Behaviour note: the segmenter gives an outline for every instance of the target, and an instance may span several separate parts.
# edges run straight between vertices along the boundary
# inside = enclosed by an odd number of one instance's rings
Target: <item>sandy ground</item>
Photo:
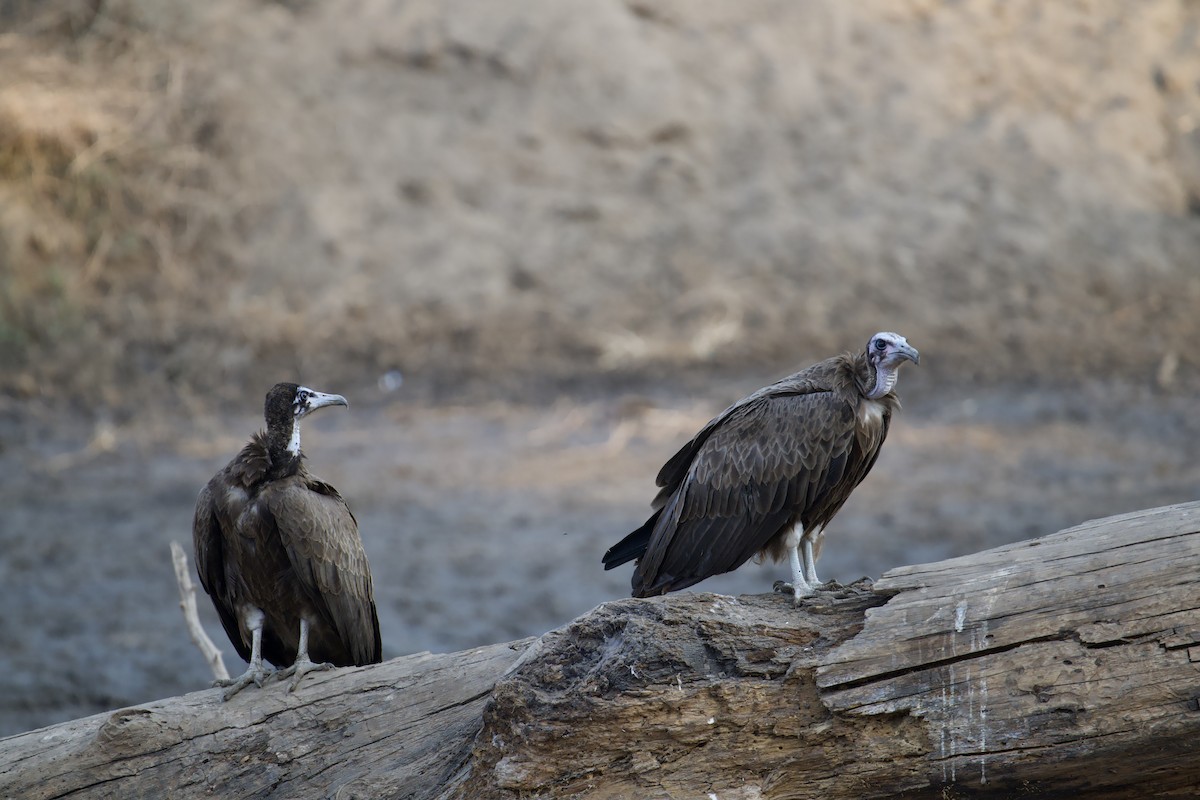
[[[448,651],[545,632],[603,601],[627,594],[630,566],[604,573],[599,559],[607,547],[646,518],[656,471],[678,446],[725,404],[777,376],[756,373],[697,386],[653,386],[641,390],[579,391],[539,404],[493,401],[452,404],[414,401],[407,387],[389,395],[371,387],[348,393],[353,408],[317,414],[306,426],[304,444],[314,471],[339,487],[356,512],[374,574],[386,658],[424,650]],[[0,428],[0,605],[0,734],[9,734],[99,711],[204,688],[211,678],[182,623],[167,545],[173,540],[188,544],[195,493],[259,424],[256,399],[242,415],[71,430],[70,422],[56,421],[54,429]],[[831,526],[819,567],[822,576],[847,581],[903,564],[931,561],[1061,529],[1086,519],[1198,497],[1200,425],[1188,399],[1125,385],[1068,390],[934,388],[913,370],[901,388],[906,405],[875,469]],[[786,572],[784,565],[749,565],[696,588],[729,593],[761,593]],[[225,652],[230,671],[243,668],[202,596],[203,621]]]

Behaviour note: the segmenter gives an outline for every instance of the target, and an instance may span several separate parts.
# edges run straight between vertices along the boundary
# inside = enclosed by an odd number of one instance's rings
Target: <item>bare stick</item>
[[[182,547],[173,540],[170,544],[173,563],[181,598],[180,605],[192,640],[200,650],[211,669],[216,680],[229,680],[229,675],[224,665],[222,654],[202,627],[198,615],[195,586],[191,579],[187,557]]]

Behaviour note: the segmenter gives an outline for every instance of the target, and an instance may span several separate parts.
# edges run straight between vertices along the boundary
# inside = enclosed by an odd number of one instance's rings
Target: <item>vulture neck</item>
[[[871,400],[878,400],[882,398],[893,390],[898,378],[898,370],[893,369],[889,370],[876,370],[875,382],[873,388],[866,393],[866,397]]]
[[[284,425],[274,425],[269,428],[266,435],[266,446],[269,458],[271,477],[276,478],[288,476],[298,471],[303,455],[300,446],[300,420],[293,419]]]
[[[872,365],[866,353],[857,355],[858,381],[862,395],[869,400],[878,400],[882,399],[894,390],[898,377],[898,368],[878,369]]]

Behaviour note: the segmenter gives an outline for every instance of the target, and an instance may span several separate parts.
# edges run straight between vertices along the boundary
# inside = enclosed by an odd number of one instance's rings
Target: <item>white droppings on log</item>
[[[954,625],[955,631],[961,633],[965,622],[968,605],[967,600],[963,598],[957,605],[955,609],[955,621]]]

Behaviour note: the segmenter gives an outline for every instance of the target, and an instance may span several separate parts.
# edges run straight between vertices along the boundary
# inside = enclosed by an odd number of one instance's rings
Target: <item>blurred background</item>
[[[603,573],[599,556],[648,515],[658,467],[707,420],[742,395],[825,356],[862,347],[876,330],[901,331],[923,356],[899,381],[904,406],[876,468],[831,526],[818,571],[843,581],[1047,533],[1094,517],[1197,498],[1200,370],[1200,4],[1186,0],[1097,0],[1073,3],[795,0],[343,0],[0,0],[0,620],[0,735],[205,687],[211,676],[183,626],[167,543],[188,545],[195,494],[261,424],[262,395],[279,379],[348,395],[352,408],[317,414],[304,429],[310,467],[349,498],[372,561],[386,656],[453,650],[540,633],[629,590],[629,567]],[[786,567],[754,564],[695,588],[730,593],[766,591]],[[243,669],[202,596],[204,619],[233,672]]]

